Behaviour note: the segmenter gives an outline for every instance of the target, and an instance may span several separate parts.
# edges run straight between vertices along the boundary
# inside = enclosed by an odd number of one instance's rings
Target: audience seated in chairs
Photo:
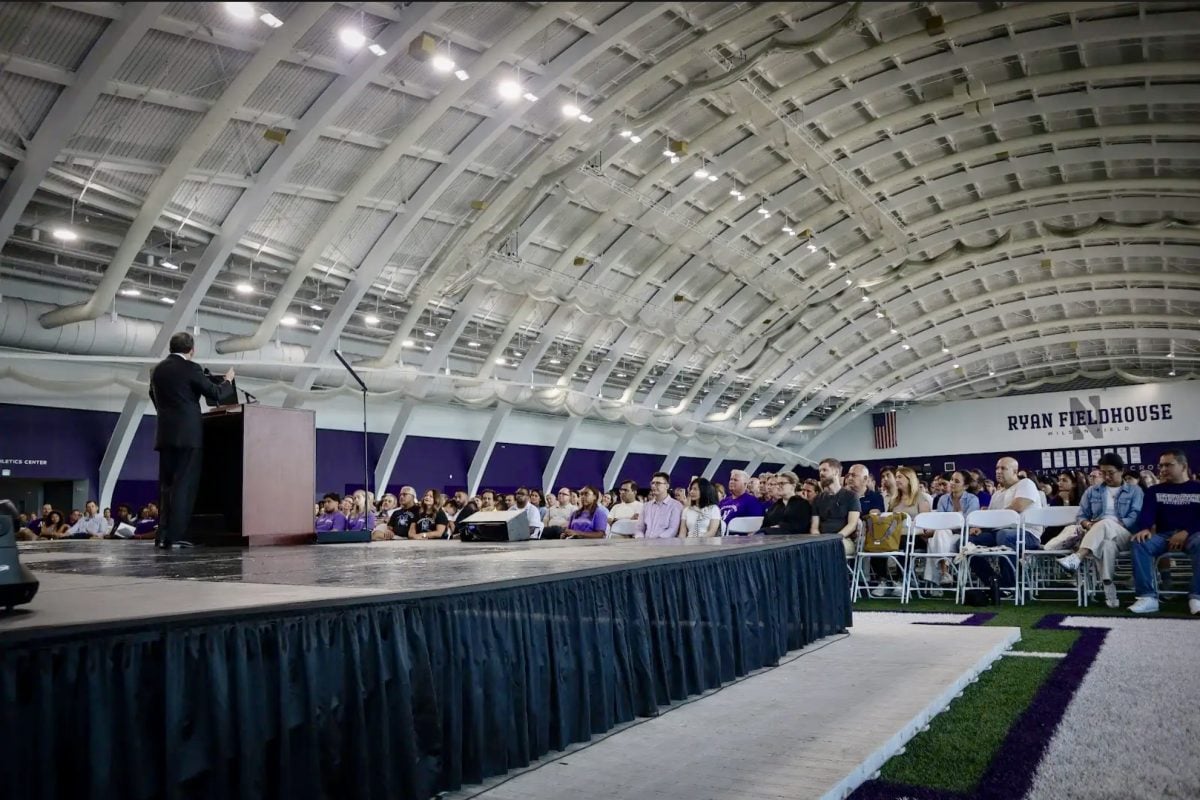
[[[948,491],[939,498],[934,510],[940,512],[954,512],[962,514],[964,519],[972,512],[980,510],[980,502],[977,496],[967,489],[977,483],[969,473],[957,469],[951,474],[948,484]],[[928,549],[934,553],[945,553],[958,552],[962,532],[944,529],[931,532],[927,540]],[[954,580],[950,574],[950,565],[944,560],[937,561],[936,566],[931,559],[927,559],[925,566],[925,580],[930,583],[936,582],[934,573],[936,569],[936,581],[940,586],[947,587],[954,585]]]
[[[331,492],[323,496],[321,506],[321,513],[316,517],[314,525],[316,532],[322,532],[345,531],[347,522],[346,517],[342,510],[342,499],[339,494]]]
[[[841,480],[841,463],[837,459],[827,458],[819,462],[818,469],[820,479],[821,491],[813,502],[813,513],[810,524],[810,534],[836,534],[842,536],[846,557],[855,555],[858,525],[861,514],[861,505],[854,493],[842,487]]]
[[[526,487],[519,487],[515,494],[516,507],[525,512],[528,522],[531,539],[540,539],[544,525],[538,508],[530,502],[530,490]]]
[[[1140,487],[1130,485],[1122,480],[1123,460],[1115,453],[1105,453],[1098,464],[1103,482],[1098,486],[1089,486],[1078,503],[1079,508],[1075,525],[1068,526],[1045,543],[1046,550],[1077,549],[1074,553],[1058,559],[1058,563],[1068,571],[1078,570],[1085,561],[1094,558],[1098,561],[1106,604],[1110,608],[1118,608],[1119,604],[1114,578],[1118,552],[1128,551],[1131,538],[1143,505],[1143,493]]]
[[[611,536],[613,523],[622,520],[640,520],[643,504],[637,500],[637,485],[631,480],[626,479],[621,482],[618,491],[619,502],[615,503],[609,510],[609,527]]]
[[[606,538],[608,525],[608,511],[599,504],[599,493],[593,486],[585,486],[579,491],[580,505],[572,514],[567,528],[562,534],[562,538]]]
[[[346,531],[373,531],[376,525],[376,516],[374,508],[373,496],[361,489],[355,491],[352,496],[343,500],[350,499],[349,510],[341,509],[346,517]]]
[[[1015,458],[1003,457],[996,463],[996,491],[991,498],[989,510],[1011,509],[1019,514],[1031,507],[1042,507],[1042,494],[1031,479],[1018,477],[1019,465]],[[1017,527],[982,530],[975,528],[969,529],[969,542],[978,547],[1006,547],[1016,550],[1019,531]],[[971,562],[971,571],[986,585],[990,585],[995,578],[995,574],[986,558],[973,558]],[[1015,565],[1011,556],[1002,556],[1000,560],[1002,584],[1006,586],[1016,586]],[[1024,545],[1025,549],[1040,549],[1041,526],[1026,526]]]
[[[566,531],[570,524],[573,515],[576,508],[571,503],[571,489],[562,486],[556,494],[556,504],[549,508],[544,524],[542,539],[555,539],[562,538],[562,534]]]
[[[855,464],[850,467],[845,476],[845,488],[858,498],[860,510],[859,522],[869,522],[872,515],[877,516],[886,513],[886,499],[879,493],[868,489],[871,477],[864,464]],[[889,573],[889,561],[885,558],[871,558],[868,563],[873,578],[884,586],[885,593],[891,593],[891,579]],[[892,485],[896,485],[893,476]]]
[[[688,504],[682,512],[678,535],[682,538],[716,537],[722,535],[722,521],[715,490],[710,481],[702,477],[692,479],[688,491]]]
[[[102,538],[105,534],[105,519],[101,516],[97,502],[90,499],[85,505],[84,511],[70,527],[67,534],[71,538]]]
[[[1192,580],[1188,604],[1191,615],[1200,614],[1200,542],[1200,482],[1188,478],[1188,461],[1182,449],[1168,449],[1159,458],[1160,482],[1146,490],[1142,510],[1137,523],[1138,531],[1132,538],[1131,546],[1136,599],[1129,609],[1134,613],[1153,613],[1159,611],[1159,589],[1154,580],[1155,563],[1160,557],[1169,552],[1185,552],[1192,560]]]
[[[788,471],[782,471],[771,476],[772,487],[770,491],[775,500],[764,516],[762,533],[768,535],[800,535],[809,533],[813,514],[812,507],[808,500],[796,493],[799,480],[795,473]]]
[[[418,509],[415,488],[408,485],[401,487],[397,497],[397,506],[389,518],[388,525],[393,534],[399,538],[409,538],[411,524],[416,517]]]

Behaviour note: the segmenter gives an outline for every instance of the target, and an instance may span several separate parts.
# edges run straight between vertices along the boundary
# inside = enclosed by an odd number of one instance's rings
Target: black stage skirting
[[[423,798],[497,775],[624,723],[778,661],[784,654],[851,625],[843,547],[837,537],[772,541],[756,547],[720,548],[632,567],[604,567],[505,586],[344,601],[103,627],[91,632],[13,631],[0,637],[0,679],[2,683],[0,786],[5,797],[27,798]]]

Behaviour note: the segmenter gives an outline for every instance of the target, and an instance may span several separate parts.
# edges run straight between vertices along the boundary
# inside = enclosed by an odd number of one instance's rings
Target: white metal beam
[[[637,434],[639,429],[628,425],[613,454],[605,473],[603,480],[604,484],[603,489],[613,489],[621,478],[621,472],[628,457],[633,441]],[[548,483],[545,487],[548,491],[551,487]]]
[[[468,471],[468,480],[467,491],[468,495],[473,496],[479,491],[481,481],[488,462],[493,452],[502,426],[505,421],[512,413],[513,407],[501,402],[493,411],[484,433],[479,442]]]
[[[417,405],[415,401],[407,400],[401,403],[394,419],[387,439],[377,461],[374,474],[374,484],[376,496],[381,497],[386,491],[389,479],[395,467],[414,414]]]
[[[571,416],[565,421],[560,431],[558,438],[542,474],[541,487],[551,488],[557,480],[562,466],[569,451],[571,440],[583,421],[582,417]]]

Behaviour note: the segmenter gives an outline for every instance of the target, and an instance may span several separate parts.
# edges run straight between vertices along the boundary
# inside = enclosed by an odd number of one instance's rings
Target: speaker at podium
[[[514,509],[505,511],[477,512],[462,523],[463,528],[460,532],[460,541],[504,542],[525,541],[530,539],[530,530],[528,517],[523,509]]]

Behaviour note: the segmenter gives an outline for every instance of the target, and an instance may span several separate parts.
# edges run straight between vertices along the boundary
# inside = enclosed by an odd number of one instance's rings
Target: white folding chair
[[[642,521],[627,519],[613,521],[606,532],[606,539],[615,536],[626,536],[630,537],[644,535],[646,527]]]
[[[960,604],[965,603],[965,593],[971,580],[970,563],[973,558],[1012,558],[1014,567],[1014,584],[1010,586],[1001,582],[1000,589],[1013,591],[1015,605],[1021,605],[1021,594],[1020,579],[1018,574],[1020,557],[1023,551],[1023,532],[1020,514],[1010,509],[978,510],[968,515],[963,539],[960,543],[960,553],[961,563],[958,574],[956,601]],[[970,542],[969,528],[992,529],[1011,528],[1018,530],[1016,548],[1001,547],[997,546],[985,552],[963,554],[961,550]]]
[[[754,516],[752,517],[736,517],[728,522],[726,533],[727,535],[744,534],[751,534],[756,533],[762,529],[764,520],[764,516]]]
[[[954,560],[958,551],[940,552],[933,549],[932,539],[928,540],[930,544],[928,550],[922,551],[915,549],[915,539],[918,531],[925,530],[935,531],[940,530],[948,530],[959,535],[960,546],[965,532],[965,517],[959,512],[942,512],[932,511],[919,513],[913,521],[914,546],[907,562],[907,584],[911,595],[914,589],[921,597],[917,568],[918,564],[934,559],[948,562],[952,571],[956,569]]]
[[[1081,569],[1076,573],[1067,573],[1053,560],[1070,554],[1073,550],[1030,550],[1023,547],[1026,525],[1039,525],[1045,527],[1074,525],[1079,511],[1078,506],[1028,508],[1022,513],[1021,538],[1023,553],[1020,570],[1023,599],[1038,599],[1038,592],[1074,593],[1078,605],[1083,606],[1084,578],[1085,570]]]
[[[908,571],[904,562],[911,557],[913,548],[912,521],[906,514],[886,514],[887,517],[897,516],[900,526],[900,550],[878,551],[865,551],[868,529],[866,520],[860,525],[859,534],[854,560],[852,584],[852,602],[856,602],[861,591],[869,592],[872,587],[870,580],[868,560],[874,558],[885,558],[888,564],[896,564],[901,575],[900,599],[902,604],[908,603]]]

